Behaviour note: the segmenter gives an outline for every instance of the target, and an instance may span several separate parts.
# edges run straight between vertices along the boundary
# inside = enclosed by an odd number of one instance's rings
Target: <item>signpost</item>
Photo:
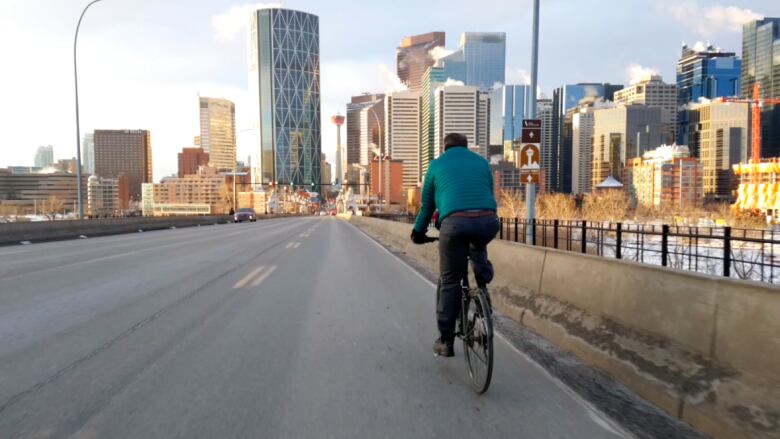
[[[541,127],[541,120],[537,119],[523,119],[522,124],[521,147],[519,155],[519,163],[521,175],[521,182],[525,184],[539,184],[539,179],[541,166],[540,165],[541,160],[540,151]]]

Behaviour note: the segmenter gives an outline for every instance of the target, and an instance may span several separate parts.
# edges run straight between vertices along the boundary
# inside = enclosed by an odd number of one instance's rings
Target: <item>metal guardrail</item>
[[[780,232],[773,230],[749,229],[725,227],[674,226],[663,224],[644,224],[601,222],[577,220],[528,220],[517,218],[500,218],[499,239],[531,245],[674,268],[703,274],[758,281],[772,284],[780,283]],[[371,214],[372,217],[408,223],[414,223],[415,216],[403,214]],[[528,227],[532,229],[527,235]]]

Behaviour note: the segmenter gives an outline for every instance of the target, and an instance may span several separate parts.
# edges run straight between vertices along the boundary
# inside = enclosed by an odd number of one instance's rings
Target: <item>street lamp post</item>
[[[78,77],[77,68],[77,44],[80,25],[88,8],[101,0],[94,0],[86,5],[81,14],[76,29],[74,39],[74,46],[73,50],[74,56],[74,73],[75,95],[76,128],[77,134],[77,184],[78,212],[78,219],[82,220],[84,216],[82,182],[81,142],[80,130],[79,109]]]
[[[378,176],[378,182],[379,184],[378,197],[379,208],[381,212],[383,209],[382,197],[384,186],[382,179],[382,164],[383,154],[382,147],[383,135],[384,135],[381,124],[378,117],[375,112],[374,108],[370,106],[370,112],[374,117],[376,121],[379,132],[379,152],[378,169],[379,167]]]

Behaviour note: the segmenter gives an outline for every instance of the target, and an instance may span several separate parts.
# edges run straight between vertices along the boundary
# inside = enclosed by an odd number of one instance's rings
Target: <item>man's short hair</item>
[[[451,147],[461,147],[468,148],[468,141],[466,136],[462,134],[458,133],[451,133],[446,135],[444,139],[444,149],[445,151]]]

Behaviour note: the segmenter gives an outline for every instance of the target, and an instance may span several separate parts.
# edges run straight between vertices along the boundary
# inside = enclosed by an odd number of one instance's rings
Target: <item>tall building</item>
[[[609,83],[576,83],[562,86],[554,90],[552,101],[552,114],[551,125],[552,141],[550,146],[549,155],[550,166],[547,170],[545,182],[548,186],[548,190],[558,192],[568,193],[572,192],[573,157],[571,127],[574,110],[582,101],[593,102],[598,99],[609,101],[613,100],[615,93],[623,88],[623,86]]]
[[[384,94],[373,94],[367,93],[357,96],[353,96],[347,105],[346,126],[347,135],[346,146],[346,161],[348,165],[359,164],[367,166],[369,161],[362,162],[360,157],[365,155],[362,151],[365,147],[364,139],[371,137],[370,143],[379,144],[379,129],[376,120],[382,113],[377,114],[377,118],[373,118],[373,113],[370,118],[363,116],[370,116],[366,114],[362,111],[369,108],[371,109],[366,111],[383,111],[383,106]]]
[[[226,180],[224,175],[218,174],[214,168],[209,167],[204,169],[201,173],[193,175],[186,175],[182,178],[174,177],[166,177],[160,183],[148,184],[144,185],[143,199],[142,204],[145,215],[163,216],[174,214],[189,214],[228,213],[230,209],[230,203],[226,198]]]
[[[476,86],[469,86],[445,85],[435,90],[434,141],[434,158],[438,157],[443,151],[443,141],[445,136],[451,133],[459,133],[467,136],[468,148],[484,157],[486,157],[489,138],[490,116],[490,99],[488,93],[480,91]]]
[[[321,169],[321,181],[319,186],[316,191],[320,193],[326,193],[331,191],[332,185],[331,187],[332,180],[331,165],[327,161],[326,154],[322,153],[321,156],[321,161],[320,165]]]
[[[687,146],[669,145],[663,145],[653,150],[647,151],[642,156],[630,159],[626,171],[627,188],[629,195],[638,205],[655,208],[667,206],[673,206],[679,208],[698,206],[701,202],[702,192],[701,166],[698,159],[690,156]]]
[[[403,167],[402,161],[393,158],[381,160],[381,172],[378,157],[375,157],[370,164],[370,176],[371,194],[381,194],[381,204],[402,205],[404,200]]]
[[[125,175],[128,179],[128,186],[130,197],[138,202],[141,198],[141,183],[151,183],[153,179],[152,170],[152,154],[150,132],[146,130],[94,130],[95,152],[95,174],[100,177],[115,178]]]
[[[741,60],[732,52],[726,52],[711,45],[699,48],[695,47],[692,48],[683,44],[681,56],[677,64],[677,103],[678,107],[677,136],[677,143],[681,145],[689,145],[687,127],[688,129],[687,113],[683,107],[691,103],[697,103],[703,98],[710,99],[729,96],[739,96],[740,90]]]
[[[300,186],[308,186],[321,180],[320,169],[321,144],[320,85],[319,21],[316,15],[294,10],[272,7],[258,10],[252,14],[249,31],[250,35],[249,54],[249,82],[253,103],[254,119],[260,128],[255,150],[259,153],[254,182],[264,184],[275,182]]]
[[[761,98],[780,98],[780,18],[767,18],[755,20],[743,25],[743,44],[741,74],[741,96],[749,98],[753,98],[753,86],[757,81],[760,86]],[[767,105],[762,108],[761,126],[762,124],[761,149],[761,157],[780,157],[780,110],[777,106]]]
[[[423,74],[421,100],[421,134],[420,157],[421,180],[423,180],[428,168],[430,162],[434,160],[435,118],[435,90],[446,81],[444,69],[440,67],[431,67]]]
[[[0,204],[18,207],[21,213],[36,213],[36,207],[53,197],[62,203],[62,209],[66,211],[75,211],[77,204],[77,176],[72,173],[55,172],[51,173],[37,173],[15,172],[11,169],[0,169]],[[83,179],[82,186],[85,194],[87,190],[87,180]]]
[[[692,105],[688,112],[690,145],[691,156],[698,157],[702,165],[703,185],[703,196],[708,200],[730,201],[738,183],[731,167],[738,163],[747,161],[750,135],[750,111],[748,103],[725,103],[713,101],[712,102]]]
[[[594,112],[596,109],[609,108],[613,108],[614,104],[610,102],[603,102],[599,100],[595,100],[591,102],[584,102],[574,109],[572,117],[572,134],[571,138],[572,146],[572,184],[571,193],[578,194],[590,193],[592,190],[592,174],[593,148],[592,141],[594,130]]]
[[[385,98],[384,94],[381,100],[374,101],[363,106],[359,112],[360,142],[360,153],[359,164],[363,166],[368,166],[373,157],[377,154],[374,148],[382,148],[382,153],[386,153],[386,146],[383,141],[385,129],[384,124],[384,104]]]
[[[408,92],[395,92],[388,94],[385,100],[385,141],[388,154],[394,159],[402,161],[403,176],[402,180],[404,189],[417,187],[420,180],[421,105],[421,97],[419,92]]]
[[[91,175],[95,173],[94,154],[94,133],[85,133],[82,142],[82,168],[85,173]]]
[[[197,174],[200,167],[203,166],[208,166],[210,161],[209,153],[205,152],[203,148],[182,148],[182,152],[178,153],[178,177],[181,178],[187,175]]]
[[[209,157],[210,165],[220,171],[232,171],[236,165],[236,142],[235,109],[234,103],[225,99],[199,97],[200,117],[200,146]]]
[[[611,176],[617,180],[624,182],[623,170],[630,159],[641,156],[647,150],[654,149],[663,144],[665,124],[663,120],[662,108],[654,106],[636,105],[619,105],[614,108],[598,109],[594,111],[594,122],[592,142],[592,187],[596,186]]]
[[[34,160],[34,166],[36,167],[43,168],[51,166],[54,162],[53,151],[53,145],[48,145],[46,146],[39,146],[36,152]]]
[[[335,176],[334,183],[338,185],[342,183],[344,178],[344,171],[346,168],[346,157],[342,149],[341,132],[341,128],[344,123],[346,118],[340,114],[331,117],[331,121],[336,125],[337,130],[336,149],[334,163],[334,172]]]
[[[674,84],[668,84],[664,83],[660,75],[650,75],[638,82],[614,93],[614,100],[616,104],[640,104],[655,107],[659,107],[663,110],[662,114],[664,125],[664,143],[673,143],[677,137],[676,135],[677,125],[677,86]]]
[[[553,123],[553,105],[551,99],[537,99],[537,117],[542,123],[540,148],[541,162],[541,172],[544,176],[543,181],[540,182],[539,190],[551,191],[553,188],[552,182],[549,176],[552,172],[552,168],[556,166],[553,160],[555,156],[553,153],[554,148]]]
[[[502,32],[466,32],[461,35],[459,49],[451,54],[438,60],[437,66],[444,68],[446,78],[462,81],[465,85],[477,87],[484,91],[505,83],[506,34]]]
[[[428,68],[434,65],[435,61],[430,52],[435,48],[445,46],[445,32],[431,32],[424,34],[404,37],[396,51],[397,69],[398,78],[406,85],[410,91],[417,92],[422,91],[422,78]]]
[[[505,85],[490,91],[491,106],[490,117],[490,145],[497,146],[503,151],[506,160],[513,161],[512,152],[515,148],[515,143],[521,137],[522,125],[522,120],[529,114],[528,107],[530,100],[530,85]]]

